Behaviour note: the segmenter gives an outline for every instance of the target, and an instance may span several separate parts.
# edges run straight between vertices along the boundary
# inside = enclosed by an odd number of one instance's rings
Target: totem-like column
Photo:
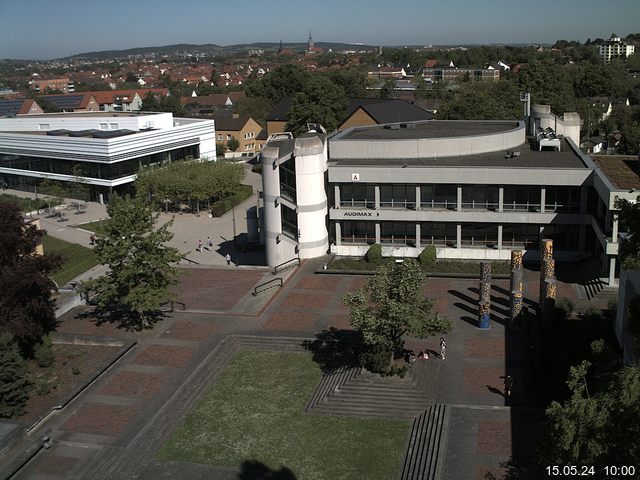
[[[478,323],[478,328],[483,329],[490,329],[490,304],[483,302],[479,304]]]
[[[490,314],[491,292],[491,264],[488,262],[481,262],[480,267],[479,305],[478,322],[478,328],[488,329],[490,326]]]
[[[523,252],[520,250],[511,250],[511,267],[510,290],[510,320],[513,322],[520,314],[522,310],[523,300],[523,293],[524,289],[523,284]]]
[[[539,300],[539,307],[541,311],[543,311],[545,282],[545,279],[548,278],[545,273],[545,265],[547,265],[546,260],[553,260],[553,240],[549,239],[542,239],[540,247],[540,277]]]
[[[553,277],[545,280],[544,291],[544,302],[541,309],[543,313],[543,320],[547,323],[553,321],[555,314],[556,297],[557,289],[557,280]]]

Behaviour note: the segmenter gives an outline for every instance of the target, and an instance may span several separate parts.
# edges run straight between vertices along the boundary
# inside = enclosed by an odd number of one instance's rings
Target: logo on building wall
[[[343,213],[344,218],[345,217],[373,217],[373,212],[355,211],[347,211]],[[377,217],[381,216],[379,212],[375,212],[376,213],[376,217]]]
[[[360,177],[359,173],[352,173],[351,176],[352,181],[357,182],[355,181],[360,181]]]

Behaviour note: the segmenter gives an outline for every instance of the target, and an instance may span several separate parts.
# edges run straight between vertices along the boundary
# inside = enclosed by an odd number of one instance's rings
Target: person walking
[[[506,400],[509,400],[512,392],[513,384],[513,379],[511,376],[507,375],[504,379],[504,396]]]
[[[444,338],[445,337],[440,337],[440,356],[442,360],[444,360],[446,355],[446,342]]]
[[[210,251],[212,251],[213,243],[210,237],[208,235],[207,240],[207,244]]]
[[[199,239],[197,249],[198,252],[202,252],[203,247],[203,243],[201,239],[200,241]]]
[[[91,234],[90,239],[90,245],[95,245],[96,238],[95,234]]]
[[[228,267],[229,266],[231,262],[231,256],[228,252],[225,257]]]

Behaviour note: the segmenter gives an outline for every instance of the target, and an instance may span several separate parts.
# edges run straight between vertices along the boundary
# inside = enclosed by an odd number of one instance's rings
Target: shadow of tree
[[[314,361],[318,364],[325,373],[330,372],[341,367],[355,367],[359,365],[359,355],[362,345],[362,337],[361,332],[331,328],[328,330],[324,330],[316,335],[316,341],[305,340],[302,345],[306,349],[312,352]]]
[[[244,461],[241,465],[241,470],[238,475],[238,480],[296,480],[296,477],[292,471],[286,467],[282,466],[279,470],[272,470],[261,462],[254,460]]]
[[[89,309],[77,314],[75,318],[87,319],[97,326],[100,326],[107,323],[116,325],[116,327],[129,331],[141,331],[146,329],[153,328],[154,324],[162,320],[168,316],[163,311],[156,311],[147,313],[144,320],[136,313],[123,308],[114,306],[115,307],[102,309],[97,307]]]

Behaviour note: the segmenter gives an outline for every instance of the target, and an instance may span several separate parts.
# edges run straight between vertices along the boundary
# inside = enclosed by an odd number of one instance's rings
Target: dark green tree
[[[3,330],[0,330],[0,417],[9,418],[23,413],[25,404],[28,399],[29,382],[27,378],[27,372],[24,361],[20,354],[20,350],[18,345],[11,334]]]
[[[35,345],[41,341],[42,336],[54,330],[57,324],[55,316],[55,303],[51,298],[51,292],[56,286],[47,276],[60,265],[60,258],[56,256],[34,254],[44,232],[32,224],[25,224],[19,207],[15,203],[0,202],[0,329],[9,333],[16,339],[24,356],[30,356]]]
[[[622,267],[627,270],[640,270],[640,203],[632,203],[626,200],[619,200],[616,205],[619,210],[620,221],[622,229],[628,233],[620,239],[619,253],[622,261]]]
[[[380,90],[379,95],[380,98],[396,98],[396,80],[393,78],[387,78],[384,82]]]
[[[458,90],[441,104],[438,110],[438,119],[467,120],[508,120],[521,118],[523,114],[522,106],[519,100],[519,92],[517,88],[512,82],[502,80],[498,81],[474,82],[462,84]]]
[[[238,113],[245,114],[250,116],[263,127],[266,125],[266,117],[273,107],[273,103],[268,98],[262,97],[247,97],[238,101],[236,105]]]
[[[324,77],[316,76],[311,79],[302,91],[296,95],[292,103],[286,128],[295,134],[299,134],[305,131],[307,123],[320,123],[328,132],[336,130],[344,118],[347,107],[347,99],[343,89]]]
[[[88,281],[81,288],[96,304],[99,312],[118,312],[127,316],[122,318],[121,322],[132,328],[146,328],[150,326],[152,316],[159,311],[161,303],[171,298],[170,288],[177,283],[177,269],[172,265],[181,259],[179,252],[165,244],[174,236],[169,230],[171,221],[159,227],[155,226],[159,215],[141,198],[122,197],[113,195],[107,207],[109,221],[103,223],[98,229],[95,250],[101,263],[110,268],[104,276]]]
[[[227,149],[233,152],[236,152],[240,146],[240,142],[239,141],[235,136],[232,136],[227,142]]]
[[[549,104],[554,112],[560,115],[565,112],[575,111],[575,96],[573,88],[573,83],[569,72],[561,65],[556,63],[552,60],[532,60],[521,68],[518,78],[518,86],[521,91],[526,91],[531,93],[532,102],[539,104]]]
[[[351,67],[341,68],[336,70],[332,70],[328,78],[337,85],[342,87],[347,97],[365,97],[367,94],[367,77],[366,72],[363,68],[352,66]]]
[[[272,71],[265,74],[262,78],[253,80],[247,83],[246,90],[247,96],[252,97],[262,97],[266,98],[274,104],[278,103],[283,97],[290,97],[302,91],[309,80],[311,76],[308,72],[297,66],[292,64],[286,64],[278,67]]]
[[[400,263],[385,263],[374,276],[370,278],[366,285],[354,293],[347,293],[344,298],[344,303],[350,308],[351,324],[357,330],[362,332],[365,346],[371,349],[381,349],[389,353],[387,365],[390,365],[393,358],[403,354],[404,346],[404,336],[408,334],[414,337],[421,338],[450,332],[454,326],[446,316],[434,311],[434,301],[424,297],[422,290],[424,279],[424,274],[417,261],[411,259]]]

